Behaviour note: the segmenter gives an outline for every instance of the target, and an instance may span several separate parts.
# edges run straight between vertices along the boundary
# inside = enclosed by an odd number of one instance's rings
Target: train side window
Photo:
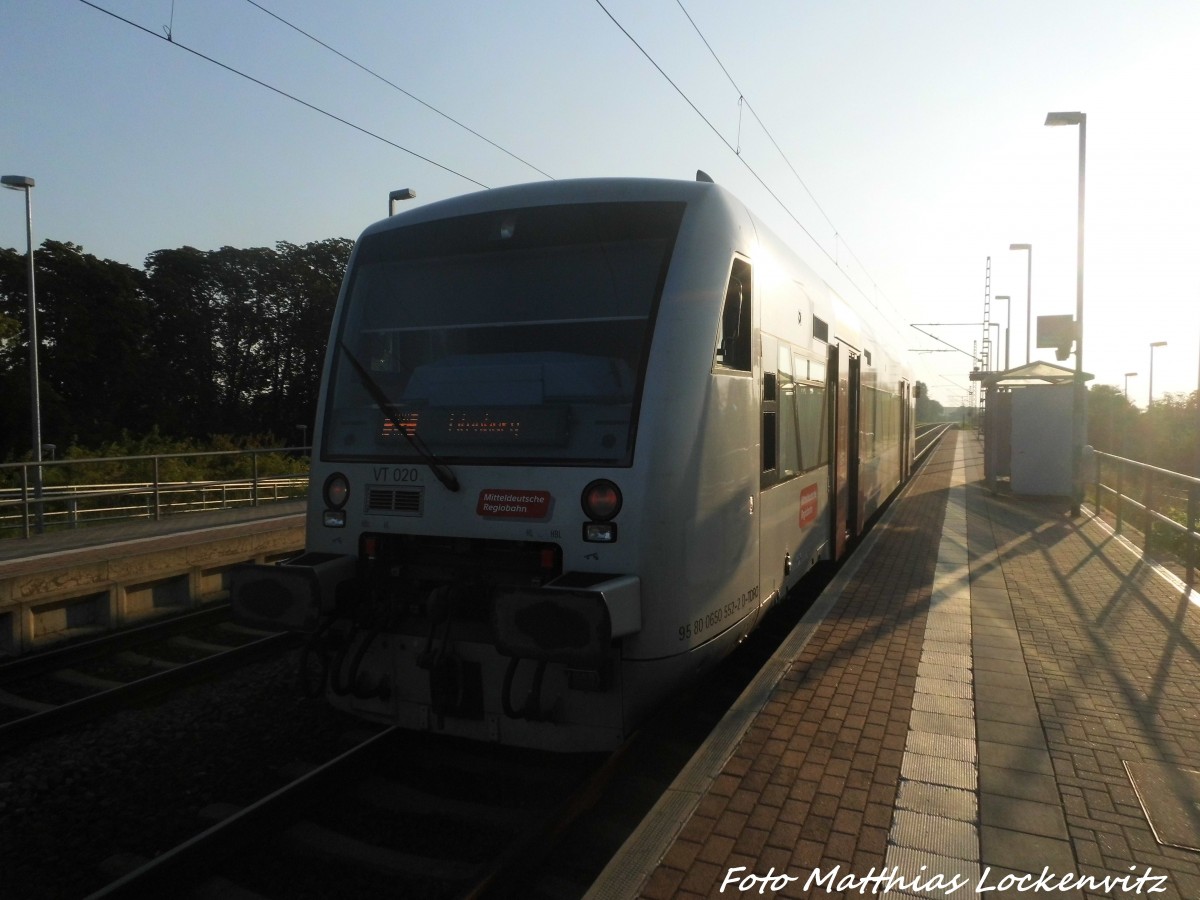
[[[828,323],[818,317],[813,316],[813,337],[824,342],[828,342]]]
[[[749,263],[735,258],[728,284],[721,318],[719,338],[716,353],[716,363],[724,368],[749,372],[752,367],[751,273]]]
[[[764,484],[774,481],[777,474],[778,420],[777,375],[774,371],[764,373],[763,378],[762,413],[762,468]]]
[[[798,427],[797,402],[797,386],[790,378],[780,385],[779,417],[780,429],[779,475],[782,480],[797,475],[801,472],[800,457],[800,439]]]
[[[871,460],[877,455],[876,438],[878,428],[878,417],[880,393],[875,387],[876,377],[874,372],[864,372],[860,389],[859,434],[859,455],[862,460]]]
[[[799,467],[803,473],[828,463],[828,417],[826,385],[817,379],[824,379],[825,369],[823,364],[797,357],[796,362],[797,371],[807,362],[809,373],[809,383],[798,383],[795,388],[795,410],[796,428],[800,449]]]
[[[794,359],[791,348],[785,345],[779,348],[777,364],[778,368],[778,427],[779,439],[778,462],[778,475],[780,480],[785,480],[800,474],[799,455],[799,438],[797,429],[796,406],[796,391]]]

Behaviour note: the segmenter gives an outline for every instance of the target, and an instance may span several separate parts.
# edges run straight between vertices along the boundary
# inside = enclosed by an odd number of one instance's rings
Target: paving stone
[[[893,845],[888,848],[885,866],[889,870],[895,867],[902,882],[912,886],[905,889],[909,896],[924,898],[945,898],[950,890],[950,896],[956,896],[972,888],[978,882],[981,870],[979,862],[974,860],[962,860],[941,856],[925,851]]]
[[[981,825],[1022,831],[1031,834],[1066,840],[1068,836],[1061,805],[1056,796],[1052,796],[1053,803],[988,793],[980,793]]]
[[[918,711],[929,712],[965,718],[971,718],[975,711],[975,705],[970,697],[959,697],[947,696],[941,693],[927,693],[920,690],[921,683],[918,679],[918,689],[913,698],[913,709]]]
[[[707,775],[713,797],[690,817],[672,813],[680,847],[646,862],[641,897],[713,897],[732,860],[764,874],[771,866],[792,876],[837,870],[841,877],[897,864],[915,876],[922,872],[966,879],[955,896],[969,894],[984,873],[992,882],[1050,871],[1116,876],[1148,868],[1170,878],[1163,900],[1200,898],[1200,855],[1158,843],[1123,768],[1126,760],[1190,767],[1200,740],[1200,614],[1086,515],[1070,519],[1061,501],[993,496],[981,483],[981,444],[973,434],[954,435],[965,455],[957,466],[944,446],[914,481],[872,551],[872,561],[851,580],[777,686],[765,710],[769,728],[757,723],[722,772]],[[889,897],[945,897],[945,885],[923,885],[890,892]],[[795,884],[778,896],[823,896],[824,892],[801,893]],[[966,488],[951,488],[951,475],[966,474]],[[1083,891],[1054,892],[1055,896],[1084,899]],[[1011,890],[982,896],[1030,896]]]
[[[1069,841],[1056,839],[1015,830],[984,825],[980,828],[981,850],[981,860],[982,864],[1006,867],[1021,871],[1029,871],[1033,863],[1051,867],[1053,871],[1065,873],[1074,871],[1076,866],[1074,854]]]
[[[935,664],[922,661],[918,670],[918,679],[923,678],[968,683],[972,682],[972,673],[970,668]]]
[[[979,835],[974,821],[964,821],[903,809],[897,809],[889,836],[889,841],[897,846],[926,851],[939,856],[962,860],[977,860],[979,853]]]
[[[916,730],[934,733],[941,733],[964,738],[974,738],[976,733],[975,722],[959,717],[927,712],[914,711],[910,719],[911,727]]]
[[[1040,727],[1041,719],[1037,709],[1033,704],[1011,703],[996,701],[989,690],[985,695],[978,697],[975,701],[974,706],[979,720],[987,720],[992,722],[1023,725],[1031,727]]]
[[[914,692],[919,693],[925,693],[957,698],[972,699],[974,695],[973,680],[969,678],[940,678],[926,674],[919,674],[914,686]]]
[[[948,760],[943,758],[913,753],[905,753],[900,775],[907,779],[969,790],[977,789],[978,780],[975,768],[971,763],[957,760]]]
[[[945,759],[976,763],[978,758],[976,742],[971,738],[961,738],[939,733],[933,733],[911,730],[908,735],[905,752],[908,752]]]
[[[923,782],[902,780],[896,802],[897,808],[914,810],[958,820],[973,822],[978,820],[978,798],[976,792]]]
[[[1033,772],[981,763],[979,770],[979,786],[982,793],[994,795],[1014,797],[1045,802],[1051,802],[1060,797],[1058,782],[1053,775]],[[1083,802],[1079,800],[1081,807]]]
[[[1006,722],[997,722],[985,719],[978,722],[978,735],[980,740],[1035,749],[1045,748],[1046,744],[1044,736],[1040,727],[1025,726]]]

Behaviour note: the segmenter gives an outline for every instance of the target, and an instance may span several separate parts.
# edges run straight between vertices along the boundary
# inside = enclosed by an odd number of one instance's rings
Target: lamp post
[[[1084,279],[1085,168],[1086,150],[1086,113],[1072,112],[1048,112],[1044,125],[1049,126],[1077,125],[1079,129],[1077,234],[1077,276],[1075,328],[1076,332],[1074,393],[1073,398],[1073,433],[1074,443],[1073,466],[1073,492],[1071,512],[1074,517],[1080,515],[1083,489],[1082,478],[1082,463],[1085,423],[1084,408],[1086,397],[1083,375]]]
[[[32,226],[31,193],[36,181],[31,177],[15,175],[0,176],[0,184],[9,189],[24,191],[25,197],[27,233],[27,270],[31,427],[31,438],[34,467],[34,497],[39,501],[35,506],[36,529],[39,534],[44,530],[43,510],[40,502],[43,492],[42,469],[42,453],[38,356],[38,344]]]
[[[414,199],[416,195],[414,190],[409,188],[392,190],[389,194],[389,217],[394,216],[396,207],[398,201],[404,201]]]
[[[1158,341],[1150,343],[1150,358],[1148,404],[1147,411],[1149,411],[1153,403],[1153,382],[1154,360],[1154,350],[1159,347],[1163,347],[1167,345],[1167,341]]]
[[[1010,367],[1010,337],[1011,315],[1011,297],[1007,295],[997,295],[995,299],[998,301],[1002,300],[1006,302],[1005,348],[1005,358],[1004,370],[1007,371]]]
[[[1128,456],[1128,452],[1127,447],[1129,434],[1132,429],[1129,419],[1130,406],[1128,396],[1128,381],[1130,377],[1135,377],[1139,374],[1136,372],[1126,372],[1124,375],[1125,380],[1124,393],[1124,398],[1126,401],[1126,405],[1122,410],[1121,416],[1125,424],[1121,429],[1121,438],[1120,443],[1122,456]]]
[[[1032,257],[1032,245],[1028,243],[1010,243],[1010,250],[1023,250],[1028,251],[1027,262],[1027,305],[1026,328],[1026,365],[1031,361],[1031,279]]]

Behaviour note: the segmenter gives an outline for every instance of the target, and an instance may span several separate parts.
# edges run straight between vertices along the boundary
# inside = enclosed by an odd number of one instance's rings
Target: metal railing
[[[0,538],[18,535],[25,538],[47,529],[77,528],[86,525],[135,518],[160,520],[164,515],[247,506],[305,497],[308,481],[307,474],[264,473],[263,457],[307,454],[308,447],[172,453],[142,456],[93,458],[0,464],[0,484],[16,482],[14,487],[0,487]],[[50,484],[37,491],[38,476],[57,471],[81,471],[102,466],[102,471],[124,471],[139,466],[149,471],[146,479],[99,483]],[[169,479],[162,474],[184,460],[213,460],[218,458],[235,468],[248,468],[248,473],[205,479]],[[236,462],[237,457],[248,458],[248,464]]]
[[[1093,495],[1097,509],[1110,509],[1115,517],[1115,530],[1120,535],[1129,517],[1142,534],[1144,556],[1151,556],[1156,545],[1178,557],[1187,567],[1186,583],[1192,584],[1200,557],[1200,535],[1197,530],[1200,513],[1200,479],[1108,453],[1094,451]]]

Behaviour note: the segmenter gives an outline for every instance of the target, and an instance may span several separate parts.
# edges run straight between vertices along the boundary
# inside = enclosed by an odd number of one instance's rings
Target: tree
[[[1150,409],[1141,412],[1114,386],[1098,385],[1090,388],[1088,402],[1088,442],[1098,450],[1185,474],[1200,474],[1200,422],[1197,415],[1198,391],[1189,395],[1168,393],[1156,400]]]
[[[48,240],[35,253],[38,305],[41,412],[44,439],[63,448],[77,441],[96,447],[130,434],[144,435],[156,430],[165,438],[204,439],[213,434],[273,434],[288,440],[313,420],[327,338],[340,284],[354,242],[331,238],[303,245],[281,242],[274,248],[199,250],[189,246],[148,255],[144,271],[87,254],[78,245]],[[28,455],[29,403],[26,256],[14,250],[0,249],[0,456]]]
[[[0,248],[0,459],[9,456],[20,448],[28,452],[30,416],[29,412],[28,343],[24,324],[26,320],[27,286],[25,254],[13,250]]]
[[[1144,454],[1140,459],[1153,465],[1173,471],[1192,474],[1196,472],[1196,449],[1200,434],[1197,427],[1197,415],[1196,411],[1197,391],[1189,395],[1169,393],[1155,399],[1153,405],[1142,415],[1141,431]]]
[[[944,419],[945,411],[942,405],[928,396],[928,388],[923,382],[917,381],[916,387],[918,395],[916,402],[916,421],[921,424],[940,421]]]
[[[1128,456],[1139,449],[1135,434],[1139,414],[1135,406],[1130,403],[1122,391],[1112,385],[1095,385],[1089,389],[1087,404],[1087,433],[1088,443],[1097,450],[1121,456]]]
[[[65,445],[79,436],[94,442],[108,439],[122,428],[141,430],[151,427],[155,414],[145,390],[147,355],[146,335],[148,310],[142,292],[143,273],[126,265],[92,256],[75,244],[46,240],[34,254],[39,342],[40,406],[43,441]],[[27,283],[24,254],[0,250],[0,312],[5,319],[21,323],[20,339],[13,336],[10,324],[0,345],[2,392],[6,399],[0,403],[0,421],[4,422],[5,452],[27,451],[28,441],[20,439],[30,421],[28,375]],[[23,427],[13,427],[19,417]]]
[[[128,265],[86,254],[78,245],[47,240],[36,255],[38,267],[37,293],[39,302],[42,372],[50,390],[51,405],[47,407],[43,393],[44,435],[47,440],[58,434],[60,440],[77,434],[90,441],[109,439],[123,429],[141,432],[153,426],[156,412],[145,390],[149,354],[146,339],[149,312],[143,292],[144,274]]]
[[[154,312],[154,343],[157,353],[163,416],[160,420],[163,433],[198,438],[211,433],[272,433],[288,439],[298,424],[310,425],[314,415],[322,360],[341,280],[353,243],[343,238],[300,245],[280,242],[276,249],[224,247],[216,251],[200,251],[190,247],[155,252],[147,258],[148,293]]]
[[[277,395],[273,418],[285,431],[298,424],[311,425],[315,414],[321,374],[330,329],[344,271],[354,244],[349,239],[329,239],[300,246],[284,243],[276,245],[284,260],[282,269],[289,305],[287,311],[290,322],[290,339],[287,349],[288,368]]]

